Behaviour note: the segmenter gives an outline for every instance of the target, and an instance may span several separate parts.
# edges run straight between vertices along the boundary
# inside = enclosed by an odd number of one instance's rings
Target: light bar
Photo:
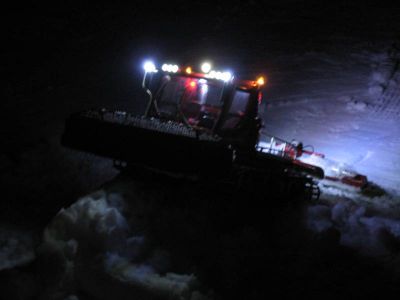
[[[154,72],[154,73],[158,71],[157,70],[154,63],[151,61],[146,61],[143,66],[143,67],[145,71],[145,72],[149,73]]]
[[[222,80],[227,81],[231,80],[233,77],[231,73],[229,72],[223,72],[221,76],[222,78]]]
[[[177,65],[167,64],[163,64],[161,69],[165,72],[170,72],[174,73],[178,72],[179,68],[179,66]]]
[[[206,74],[206,77],[211,78],[212,78],[225,81],[226,82],[232,79],[233,77],[231,73],[229,72],[221,72],[212,70],[209,74]]]
[[[211,64],[207,62],[206,62],[201,65],[201,69],[204,74],[205,77],[224,81],[225,82],[229,81],[233,79],[233,75],[229,72],[223,72],[212,70],[211,69]],[[177,73],[179,70],[179,66],[175,64],[170,64],[164,63],[161,67],[162,72]],[[152,61],[146,61],[143,66],[145,72],[150,73],[154,73],[158,72],[158,71],[155,65]],[[191,74],[193,69],[189,66],[190,67],[186,67],[185,71],[187,74]]]

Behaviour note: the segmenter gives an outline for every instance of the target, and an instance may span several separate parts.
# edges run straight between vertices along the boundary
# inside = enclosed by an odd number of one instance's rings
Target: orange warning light
[[[259,77],[256,82],[257,84],[257,85],[261,86],[265,84],[265,81],[264,77]]]

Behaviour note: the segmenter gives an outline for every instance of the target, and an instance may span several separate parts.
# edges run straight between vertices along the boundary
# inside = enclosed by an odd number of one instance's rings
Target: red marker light
[[[191,86],[189,87],[195,88],[196,86],[196,82],[195,81],[191,81],[189,85]]]

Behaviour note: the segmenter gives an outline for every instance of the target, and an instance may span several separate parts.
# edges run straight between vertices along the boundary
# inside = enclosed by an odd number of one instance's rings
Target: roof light
[[[186,70],[185,70],[187,74],[191,74],[192,72],[192,68],[191,67],[187,67]]]
[[[143,67],[145,71],[146,72],[150,73],[151,72],[157,72],[157,70],[154,63],[151,61],[146,61],[143,66]]]
[[[209,73],[211,69],[211,64],[207,62],[204,62],[201,66],[201,68],[202,72],[207,73]]]
[[[177,73],[179,69],[178,65],[173,65],[172,68],[172,72],[176,73],[176,71]]]
[[[265,80],[264,77],[263,78],[262,76],[258,78],[256,82],[257,84],[257,85],[261,86],[265,84]]]
[[[175,73],[178,72],[179,68],[177,65],[167,64],[163,64],[161,69],[165,72],[171,72]]]
[[[232,79],[232,74],[229,72],[223,72],[221,75],[221,79],[226,82]]]
[[[212,78],[216,78],[217,76],[217,72],[213,70],[207,74],[206,77]]]
[[[232,79],[233,77],[231,73],[229,72],[225,72],[215,71],[213,70],[205,77],[212,78],[225,81],[226,82]]]

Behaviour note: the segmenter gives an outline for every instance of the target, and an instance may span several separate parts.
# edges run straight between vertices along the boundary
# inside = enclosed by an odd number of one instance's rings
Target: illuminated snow
[[[199,299],[205,299],[195,289],[198,283],[194,275],[188,274],[176,274],[172,272],[159,273],[156,259],[150,257],[160,256],[160,251],[149,247],[146,243],[146,237],[136,233],[134,228],[130,224],[137,222],[133,220],[128,221],[124,215],[125,211],[125,202],[121,196],[114,194],[107,195],[103,190],[82,198],[69,207],[60,211],[44,232],[43,243],[40,248],[40,254],[43,259],[46,255],[59,256],[59,260],[54,263],[58,266],[58,274],[47,274],[47,276],[58,277],[57,288],[53,287],[57,292],[67,295],[73,294],[77,284],[88,293],[103,299],[110,299],[114,297],[121,299],[127,299],[135,295],[148,297],[154,295],[171,299],[190,299],[195,296]],[[105,285],[95,286],[95,281],[103,278],[108,278]]]
[[[320,203],[309,207],[307,213],[307,219],[308,227],[313,231],[317,233],[321,233],[330,229],[334,229],[340,232],[340,244],[357,250],[365,255],[378,257],[392,255],[398,255],[400,242],[400,195],[394,194],[386,194],[378,197],[372,197],[361,194],[359,190],[355,188],[332,184],[328,182],[322,182],[320,186],[322,194]]]
[[[399,124],[400,102],[399,83],[400,73],[394,69],[394,63],[388,55],[389,49],[382,49],[381,54],[374,51],[369,52],[367,45],[360,45],[360,49],[356,48],[354,53],[349,52],[341,54],[310,52],[296,58],[284,55],[274,58],[275,64],[279,65],[279,70],[270,72],[271,86],[266,87],[265,97],[267,104],[264,110],[265,129],[268,133],[290,141],[294,139],[302,141],[306,145],[314,145],[315,151],[326,154],[327,159],[345,165],[347,169],[367,175],[369,179],[385,188],[400,190],[400,128]],[[296,62],[303,67],[295,71],[291,68]]]
[[[398,219],[374,216],[368,216],[365,207],[359,207],[346,203],[338,203],[330,208],[326,206],[318,205],[309,207],[308,214],[309,219],[308,221],[309,227],[317,232],[321,232],[333,228],[340,232],[340,244],[357,250],[364,254],[371,256],[385,256],[393,254],[398,255],[398,251],[397,246],[400,242],[400,222]]]

